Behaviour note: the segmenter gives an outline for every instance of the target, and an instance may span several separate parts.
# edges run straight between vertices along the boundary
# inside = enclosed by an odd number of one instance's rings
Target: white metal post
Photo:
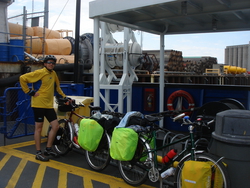
[[[0,28],[0,32],[2,32],[4,33],[0,33],[0,43],[8,43],[9,41],[9,34],[5,34],[8,33],[9,33],[8,21],[7,16],[7,2],[0,2],[0,23],[1,27]]]
[[[160,94],[159,98],[160,100],[159,107],[159,111],[162,112],[163,112],[164,108],[164,89],[165,85],[164,82],[164,47],[165,49],[164,40],[164,34],[161,34],[160,37],[160,89],[159,96]],[[163,127],[163,120],[161,120],[160,123],[160,127]]]
[[[248,52],[247,56],[248,62],[247,60],[248,64],[247,62],[247,67],[246,67],[248,72],[249,70],[250,72],[250,43],[249,41],[248,48]]]
[[[100,91],[99,80],[99,18],[97,17],[95,17],[94,20],[94,53],[93,52],[94,56],[93,58],[94,60],[93,64],[94,64],[93,80],[94,78],[94,95],[93,93],[94,99],[94,105],[96,106],[100,106],[100,100],[99,95]]]
[[[103,63],[105,60],[104,58],[105,44],[104,38],[105,34],[105,24],[104,22],[100,22],[101,28],[101,50],[100,55],[101,53],[100,62],[102,62],[98,64],[100,64],[100,83],[102,79],[105,79],[106,82],[105,69],[105,64]],[[99,39],[98,40],[99,42]]]

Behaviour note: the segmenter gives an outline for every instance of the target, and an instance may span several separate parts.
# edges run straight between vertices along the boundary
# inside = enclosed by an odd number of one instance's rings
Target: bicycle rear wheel
[[[147,152],[149,147],[148,145],[147,147],[145,142],[143,142],[139,137],[137,148],[134,156],[132,160],[130,161],[118,161],[118,165],[119,171],[123,180],[128,184],[134,186],[138,186],[142,184],[147,180],[148,176],[149,167],[147,165],[146,159],[149,158],[149,153]]]
[[[70,130],[68,126],[68,122],[66,120],[62,119],[60,119],[59,121],[59,125],[61,129],[62,127],[62,134],[60,139],[60,143],[55,145],[52,145],[52,147],[54,150],[56,152],[61,155],[65,155],[71,150],[70,143],[71,143],[70,138]]]
[[[109,163],[111,158],[109,154],[110,143],[110,139],[109,135],[105,132],[103,135],[99,145],[97,149],[93,152],[87,151],[87,149],[85,153],[86,159],[88,164],[93,170],[100,171],[104,169],[108,166]]]
[[[228,173],[226,168],[222,161],[219,157],[206,153],[196,153],[195,158],[196,161],[201,161],[208,162],[208,160],[211,164],[212,169],[211,188],[218,188],[216,187],[223,188],[230,188],[230,181]],[[175,174],[176,186],[177,188],[181,188],[182,186],[182,171],[184,166],[184,162],[192,159],[190,155],[187,156],[185,156],[183,160],[178,164]],[[213,179],[215,175],[215,171],[221,175],[221,177],[220,177],[222,181],[219,186],[217,185],[215,185],[215,181],[212,181],[215,179]]]

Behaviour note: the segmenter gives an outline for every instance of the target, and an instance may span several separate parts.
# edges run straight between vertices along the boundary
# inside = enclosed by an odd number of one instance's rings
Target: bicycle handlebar
[[[174,122],[179,119],[184,117],[185,115],[185,113],[182,113],[173,118],[173,122]]]
[[[200,126],[204,126],[210,128],[209,125],[215,122],[215,119],[213,119],[207,122],[204,121],[202,117],[198,117],[195,121],[192,122],[189,117],[190,116],[184,116],[185,114],[184,113],[177,115],[174,119],[173,117],[173,121],[175,121],[181,118],[182,118],[182,125],[187,125]]]
[[[194,107],[194,108],[182,110],[170,110],[157,113],[151,114],[149,115],[154,116],[165,116],[170,117],[175,115],[178,114],[186,112],[190,112],[195,111],[200,109],[200,107]]]
[[[77,108],[81,106],[82,107],[86,106],[85,105],[81,103],[77,104],[76,104],[74,99],[68,98],[57,98],[56,103],[58,103],[58,105],[71,105],[73,109],[74,108]]]

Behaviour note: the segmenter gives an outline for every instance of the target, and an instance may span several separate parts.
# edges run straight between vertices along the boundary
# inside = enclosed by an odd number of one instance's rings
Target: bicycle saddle
[[[161,118],[159,117],[149,115],[145,115],[145,119],[150,122],[155,122],[161,120]]]
[[[88,105],[90,106],[88,107],[92,110],[101,110],[101,107],[97,106]]]

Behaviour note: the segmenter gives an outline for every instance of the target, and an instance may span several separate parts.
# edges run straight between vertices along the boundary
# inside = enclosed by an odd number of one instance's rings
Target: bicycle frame
[[[75,111],[71,111],[69,116],[68,120],[70,120],[70,122],[74,123],[76,122],[73,122],[72,116],[74,115],[80,118],[81,119],[85,119],[86,117],[76,113]]]
[[[69,117],[64,119],[68,124],[69,125],[70,133],[70,139],[75,147],[79,149],[81,147],[73,141],[74,137],[75,129],[74,125],[73,127],[74,123],[72,117],[74,115],[82,119],[87,118],[83,116],[76,113],[77,112],[71,111]]]
[[[184,141],[190,140],[190,146],[187,146],[178,154],[171,160],[167,163],[163,165],[165,166],[159,171],[161,173],[165,171],[167,169],[176,161],[180,161],[183,157],[189,153],[191,155],[191,159],[194,160],[195,158],[195,142],[193,130],[195,126],[189,125],[189,135],[185,136],[184,137],[177,140],[168,144],[158,147],[156,145],[156,132],[154,129],[151,133],[151,135],[150,142],[153,139],[154,146],[148,150],[144,152],[143,152],[142,156],[143,155],[151,154],[148,156],[152,157],[152,159],[148,159],[152,162],[152,165],[153,167],[158,169],[157,155],[157,151],[161,150],[168,147]],[[142,139],[142,136],[140,136],[141,140],[146,143],[149,143],[147,139]]]

